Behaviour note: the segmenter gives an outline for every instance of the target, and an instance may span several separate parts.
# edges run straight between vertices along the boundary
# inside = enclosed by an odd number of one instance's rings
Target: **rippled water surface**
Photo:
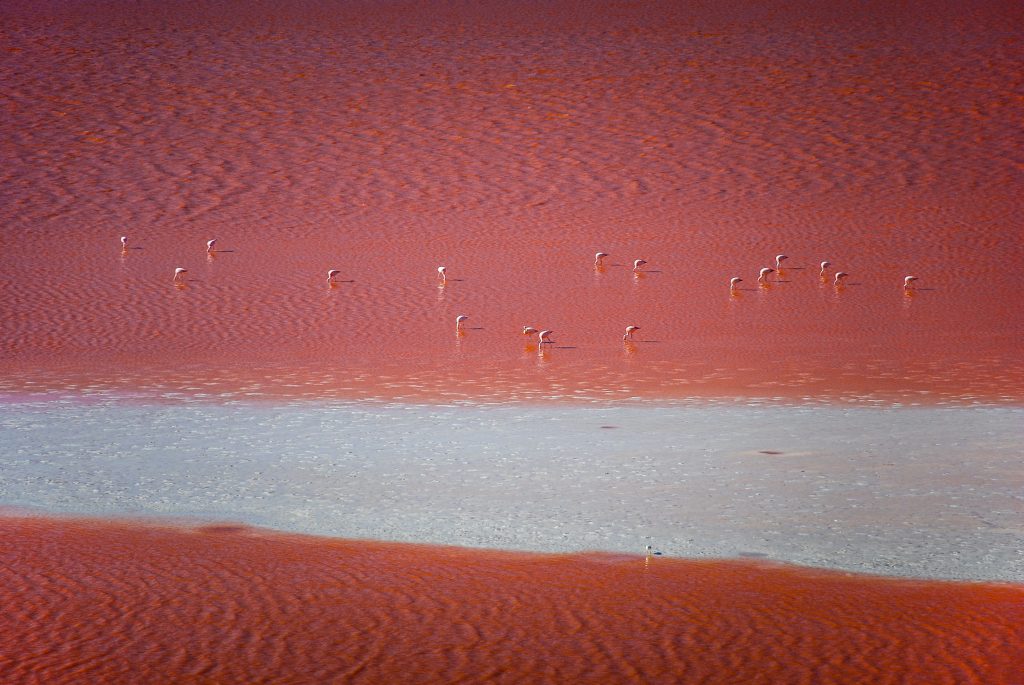
[[[1024,596],[1020,587],[892,581],[762,565],[613,556],[532,556],[302,538],[225,525],[177,530],[126,524],[0,518],[0,596],[6,609],[0,616],[0,654],[19,653],[19,660],[0,659],[0,679],[11,682],[69,683],[424,682],[513,683],[527,682],[858,683],[1012,683],[1024,658]]]
[[[1022,274],[1020,9],[1012,3],[858,5],[857,13],[818,6],[533,3],[435,4],[299,1],[287,3],[13,2],[0,6],[2,104],[0,190],[0,386],[12,389],[93,385],[253,395],[515,398],[727,395],[1020,402],[1024,394],[1021,307],[1015,293]],[[524,324],[554,330],[555,344],[542,350],[518,333]],[[790,256],[771,284],[759,288],[756,274],[780,252]],[[822,259],[850,275],[842,289],[817,276]],[[596,250],[611,253],[604,269],[591,267]],[[628,324],[642,327],[634,343],[621,340]],[[453,329],[457,313],[471,317],[462,336]],[[440,288],[435,268],[443,263],[452,278]],[[903,292],[907,274],[920,276],[916,292]],[[183,286],[170,282],[178,266],[189,269]],[[334,288],[325,283],[329,267],[342,271]],[[649,260],[644,274],[630,272],[635,258]],[[745,280],[732,296],[726,283],[734,275]]]

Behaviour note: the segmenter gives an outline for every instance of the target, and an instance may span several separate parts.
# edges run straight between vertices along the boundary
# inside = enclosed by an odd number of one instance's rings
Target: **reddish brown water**
[[[1019,3],[858,3],[856,13],[809,2],[776,7],[743,3],[434,3],[424,12],[413,3],[49,2],[13,0],[0,6],[5,116],[0,117],[0,297],[0,389],[82,386],[278,395],[502,398],[745,395],[1020,401],[1024,398],[1023,319],[1017,293],[1024,271],[1019,143],[1021,14]],[[518,334],[524,324],[553,329],[558,344],[540,354]],[[758,289],[755,275],[781,251],[790,256],[780,282]],[[851,276],[841,291],[817,279],[817,263],[826,259]],[[919,291],[906,296],[901,283],[907,273],[920,276]],[[613,255],[602,273],[590,266],[597,249]],[[190,269],[185,288],[170,284],[176,266]],[[637,343],[621,341],[627,324],[642,326]],[[634,276],[626,265],[641,256],[650,273]],[[731,297],[726,282],[736,274],[748,288]],[[439,289],[435,269],[442,263],[454,280]],[[470,329],[457,338],[453,319],[467,313]],[[333,266],[345,282],[328,289],[325,272]],[[221,251],[207,257],[204,243],[215,236]]]
[[[116,523],[7,518],[0,520],[0,597],[0,681],[24,683],[495,682],[871,683],[982,684],[1018,683],[1024,655],[1024,587],[899,581],[752,563],[702,562],[589,555],[545,556],[316,539],[228,526],[183,529]]]

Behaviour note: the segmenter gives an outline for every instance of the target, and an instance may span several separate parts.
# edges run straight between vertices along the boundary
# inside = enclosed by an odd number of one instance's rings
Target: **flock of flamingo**
[[[786,254],[778,254],[775,258],[775,267],[765,267],[760,269],[757,282],[762,285],[768,284],[768,275],[782,269],[782,262],[789,258]],[[539,345],[552,344],[552,330],[539,330],[530,326],[523,326],[522,335],[537,335]],[[173,283],[181,285],[184,277],[188,270],[182,267],[177,267],[174,272]],[[850,274],[840,271],[834,274],[833,286],[837,288],[843,287],[843,280]],[[920,280],[915,276],[909,275],[904,277],[903,286],[905,290],[913,290],[915,281]],[[828,278],[828,270],[832,263],[826,260],[821,262],[819,274],[824,281]],[[598,251],[595,255],[594,268],[602,268],[604,259],[611,255]],[[632,339],[634,333],[641,328],[636,325],[628,325],[622,340],[627,341]],[[456,332],[462,332],[468,316],[460,313],[456,318]],[[333,285],[337,276],[341,273],[339,269],[330,269],[327,273],[327,283]],[[442,283],[447,283],[447,270],[445,266],[438,266],[437,271],[438,277]],[[643,259],[636,259],[633,263],[633,272],[638,273],[648,262]],[[730,291],[734,292],[743,279],[737,276],[731,278],[729,282]],[[207,254],[212,253],[217,242],[216,238],[207,241]],[[122,251],[128,250],[128,236],[121,236]]]

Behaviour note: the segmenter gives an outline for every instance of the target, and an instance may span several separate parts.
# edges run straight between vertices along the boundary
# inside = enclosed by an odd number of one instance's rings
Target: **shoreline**
[[[851,570],[838,567],[808,565],[760,556],[670,556],[654,549],[649,557],[642,551],[634,552],[594,549],[551,551],[466,546],[425,542],[341,537],[260,526],[238,520],[180,516],[144,515],[111,515],[97,516],[71,512],[51,512],[24,505],[0,505],[0,535],[4,534],[4,526],[19,526],[29,522],[72,529],[145,531],[157,535],[211,535],[274,541],[314,546],[323,545],[362,546],[385,553],[389,550],[401,550],[511,562],[575,559],[586,563],[622,563],[671,564],[730,567],[755,571],[772,570],[817,577],[832,577],[898,585],[969,586],[1001,588],[1024,591],[1024,580],[920,577]]]

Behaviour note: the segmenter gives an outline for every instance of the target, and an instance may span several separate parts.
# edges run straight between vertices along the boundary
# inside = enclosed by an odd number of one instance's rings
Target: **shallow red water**
[[[754,563],[703,562],[596,555],[543,556],[308,538],[227,525],[184,529],[112,522],[0,518],[0,681],[24,683],[479,682],[871,683],[994,684],[1018,682],[1024,651],[1024,590],[1018,586],[899,581]]]
[[[0,118],[0,298],[0,389],[79,387],[147,388],[200,394],[503,398],[748,395],[1020,402],[1024,396],[1023,319],[1015,287],[1024,275],[1019,154],[1021,11],[1016,3],[859,5],[857,12],[818,6],[528,3],[434,3],[424,12],[411,3],[237,3],[208,0],[192,3],[5,2],[0,9],[5,116]],[[518,334],[522,324],[554,329],[557,345],[541,354]],[[781,251],[791,256],[779,283],[758,289],[754,278]],[[851,275],[842,291],[818,280],[816,264],[825,258]],[[649,260],[648,273],[636,277],[624,266],[639,256]],[[638,342],[626,346],[620,338],[627,324],[641,325]],[[603,273],[590,267],[597,249],[613,255]],[[189,268],[186,287],[170,284],[176,266]],[[439,289],[434,270],[442,263],[454,280]],[[456,338],[455,315],[468,314],[470,330]],[[731,297],[726,282],[736,274],[748,288]],[[327,288],[326,269],[340,268],[344,282]],[[916,294],[901,289],[906,274],[920,276]],[[204,243],[215,236],[221,251],[208,258]]]

